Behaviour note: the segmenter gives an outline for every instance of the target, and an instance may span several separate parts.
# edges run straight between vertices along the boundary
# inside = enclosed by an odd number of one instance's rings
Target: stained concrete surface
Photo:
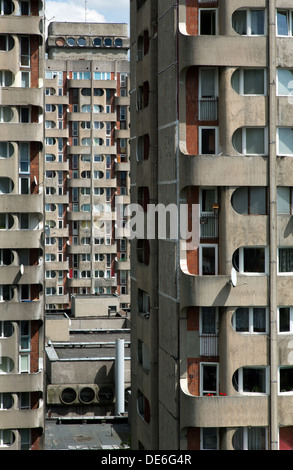
[[[88,450],[111,449],[119,449],[124,442],[129,442],[130,434],[130,428],[128,422],[114,422],[88,423],[58,423],[58,421],[54,419],[55,420],[46,420],[45,427],[45,446],[46,450]]]

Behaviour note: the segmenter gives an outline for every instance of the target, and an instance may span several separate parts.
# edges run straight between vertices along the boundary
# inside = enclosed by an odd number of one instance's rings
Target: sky
[[[45,5],[46,24],[48,25],[50,21],[85,22],[96,22],[119,23],[129,23],[129,0],[46,0]]]

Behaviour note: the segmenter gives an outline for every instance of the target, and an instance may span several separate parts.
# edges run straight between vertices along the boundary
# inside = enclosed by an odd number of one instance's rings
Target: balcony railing
[[[214,334],[210,334],[206,335],[200,335],[200,356],[204,357],[217,356],[218,356],[218,335]]]
[[[204,121],[214,121],[218,120],[218,98],[216,97],[210,97],[208,98],[203,98],[199,100],[198,99],[198,104],[199,120]]]
[[[218,237],[218,214],[219,213],[216,212],[212,213],[201,213],[200,220],[200,238],[202,239],[206,238],[207,239],[217,239]]]

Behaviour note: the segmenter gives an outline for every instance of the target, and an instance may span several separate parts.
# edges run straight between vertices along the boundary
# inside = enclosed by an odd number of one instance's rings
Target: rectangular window
[[[279,372],[279,389],[280,393],[288,393],[292,394],[293,390],[293,367],[280,367]]]
[[[293,156],[293,128],[278,128],[277,131],[277,155],[282,156]]]
[[[199,130],[199,154],[202,155],[217,155],[218,153],[217,146],[218,148],[218,128],[216,127],[200,127]]]
[[[287,69],[278,69],[277,72],[277,95],[280,96],[287,96],[292,95],[293,85],[293,70]]]
[[[25,67],[29,67],[30,65],[30,40],[29,36],[21,36],[20,41],[20,60],[21,66]]]
[[[201,68],[199,75],[199,120],[210,121],[214,121],[218,119],[218,72],[216,68]]]
[[[249,334],[258,333],[266,333],[267,329],[267,309],[264,307],[240,307],[236,309],[236,310],[232,318],[233,324],[234,329],[238,332],[243,333],[251,333]]]
[[[212,363],[200,363],[200,392],[201,396],[210,395],[218,395],[218,364]]]
[[[292,305],[291,307],[287,306],[289,307],[279,307],[278,310],[278,323],[279,327],[278,329],[279,333],[288,333],[292,334],[293,332],[293,309]]]
[[[278,274],[293,274],[293,248],[291,247],[279,247],[278,250]]]
[[[278,187],[277,190],[277,213],[280,214],[292,214],[292,206],[293,198],[292,200],[293,192],[293,188],[289,187]]]
[[[217,450],[218,448],[218,432],[217,428],[201,428],[201,447],[200,445],[201,450]]]
[[[218,248],[217,245],[200,245],[199,258],[199,267],[200,275],[217,275],[218,271],[218,267],[217,252]]]
[[[21,71],[21,87],[29,88],[30,86],[30,72],[27,72]]]
[[[293,16],[292,18],[293,12],[290,10],[277,10],[277,36],[292,36],[293,34]]]
[[[202,35],[216,35],[217,33],[217,10],[215,9],[210,9],[206,8],[204,9],[199,9],[199,34]]]

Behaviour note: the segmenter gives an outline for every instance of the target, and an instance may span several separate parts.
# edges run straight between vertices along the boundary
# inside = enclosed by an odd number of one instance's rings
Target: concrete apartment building
[[[41,450],[44,444],[44,374],[43,370],[44,358],[44,295],[43,274],[44,270],[43,221],[43,120],[44,102],[43,98],[44,44],[44,2],[37,0],[0,0],[0,78],[1,82],[0,95],[0,217],[1,221],[0,234],[0,356],[0,449],[20,450],[29,449]]]
[[[178,227],[178,238],[172,234],[154,239],[141,236],[131,246],[132,322],[131,341],[132,345],[131,410],[132,447],[139,449],[218,449],[222,450],[255,449],[280,450],[293,448],[292,283],[293,270],[292,203],[293,169],[292,107],[293,49],[293,17],[292,2],[285,0],[220,0],[131,0],[131,202],[140,204],[146,210],[148,203],[188,207],[187,227],[192,234],[193,245],[183,235],[175,219],[171,219],[170,228]]]
[[[71,311],[72,297],[94,296],[94,308],[87,308],[88,303],[81,303],[81,316],[94,315],[113,304],[113,294],[120,300],[114,302],[114,307],[117,311],[129,308],[130,299],[129,284],[129,250],[126,238],[116,238],[117,213],[115,209],[129,203],[129,153],[128,149],[129,129],[129,62],[127,58],[129,43],[127,24],[67,23],[51,22],[48,28],[45,92],[46,111],[45,116],[45,212],[46,223],[45,260],[46,312]]]

